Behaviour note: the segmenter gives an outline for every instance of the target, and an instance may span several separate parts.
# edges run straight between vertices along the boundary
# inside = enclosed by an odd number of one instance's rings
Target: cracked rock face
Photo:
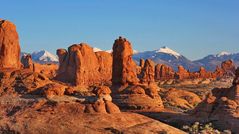
[[[19,41],[18,34],[16,30],[16,26],[12,23],[9,21],[4,20],[0,20],[0,68],[19,68],[21,67],[20,58],[20,46]]]

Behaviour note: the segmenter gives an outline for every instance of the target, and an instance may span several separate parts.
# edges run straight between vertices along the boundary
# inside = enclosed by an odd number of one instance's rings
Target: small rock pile
[[[111,91],[109,87],[105,86],[101,86],[97,88],[96,89],[94,92],[95,93],[97,98],[95,102],[92,103],[94,104],[87,104],[85,109],[85,113],[110,113],[108,114],[116,113],[120,113],[120,108],[119,110],[118,106],[113,103],[112,104],[112,99],[110,95]]]

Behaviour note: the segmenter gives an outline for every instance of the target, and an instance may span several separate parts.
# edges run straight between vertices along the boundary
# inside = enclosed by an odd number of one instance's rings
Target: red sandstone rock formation
[[[112,79],[113,85],[133,85],[137,84],[139,80],[138,80],[137,76],[136,63],[132,60],[133,50],[130,42],[125,39],[126,38],[119,37],[119,39],[116,39],[113,46],[113,65]]]
[[[163,80],[174,79],[174,75],[175,73],[173,69],[173,68],[163,64],[157,64],[155,67],[155,80]]]
[[[52,79],[53,78],[56,76],[56,72],[58,68],[58,65],[56,64],[44,64],[34,63],[33,66],[34,70],[33,68],[33,71],[36,72],[46,75],[47,77]]]
[[[133,50],[131,45],[130,42],[125,39],[126,38],[119,37],[119,39],[115,40],[115,42],[113,48],[113,71],[112,76],[113,88],[115,88],[118,90],[113,90],[121,93],[114,93],[114,102],[122,108],[127,108],[136,110],[143,109],[149,109],[153,110],[157,109],[161,109],[164,107],[161,98],[158,93],[158,89],[157,84],[156,86],[154,82],[155,68],[154,64],[151,60],[147,60],[144,64],[142,59],[141,61],[141,65],[145,65],[141,68],[142,67],[136,65],[134,61],[132,60]],[[137,77],[137,71],[138,69],[142,69],[140,75],[141,81],[143,83],[139,83],[139,79]]]
[[[109,87],[105,86],[101,86],[95,89],[97,90],[94,91],[95,95],[96,93],[97,99],[93,104],[90,104],[86,105],[86,107],[85,112],[88,113],[110,113],[108,114],[116,113],[120,113],[120,108],[119,110],[118,106],[113,103],[112,104],[112,99],[110,95],[111,91]]]
[[[111,81],[112,75],[112,64],[113,60],[112,55],[107,52],[101,51],[99,52],[97,52],[95,53],[97,57],[99,66],[98,71],[100,76],[99,79],[100,77],[99,81],[101,82],[101,85],[105,83],[109,83],[107,82]]]
[[[225,74],[232,75],[233,77],[233,73],[234,74],[236,69],[234,64],[232,60],[229,60],[222,62],[221,67],[223,70]]]
[[[239,85],[239,67],[238,67],[235,72],[235,78],[233,82],[233,85]]]
[[[25,54],[27,55],[23,55],[21,58],[21,62],[23,66],[23,68],[25,68],[33,70],[33,65],[32,58],[30,54]]]
[[[145,95],[145,89],[140,86],[134,86],[128,90],[128,93],[131,94],[138,94]]]
[[[221,69],[218,65],[216,69],[212,74],[212,77],[215,78],[219,78],[223,77],[224,72],[223,69]]]
[[[143,67],[144,67],[145,61],[144,59],[140,59],[139,67],[138,65],[136,68],[136,72],[138,77],[140,77],[141,72]]]
[[[155,65],[153,61],[149,59],[148,58],[145,62],[143,69],[142,67],[141,76],[141,83],[146,84],[148,84],[155,81],[155,77],[154,79],[155,73]]]
[[[16,30],[16,26],[12,23],[8,21],[0,19],[0,68],[19,68],[21,67],[20,58],[20,48],[18,34]]]
[[[175,79],[180,79],[180,80],[184,79],[188,79],[190,74],[189,73],[188,71],[184,69],[184,67],[180,65],[179,67],[178,65],[178,72],[177,72],[175,77],[177,78]]]
[[[150,82],[146,88],[145,89],[146,94],[152,98],[159,98],[161,101],[161,97],[160,97],[158,92],[159,90],[159,89],[158,85],[154,82]]]
[[[101,86],[97,87],[93,92],[99,97],[97,98],[104,97],[106,95],[110,95],[111,93],[111,91],[109,87],[105,86]]]
[[[238,109],[239,105],[239,85],[238,81],[239,77],[239,69],[237,69],[236,72],[236,76],[233,82],[233,86],[229,88],[216,88],[212,90],[212,91],[206,98],[203,102],[199,104],[197,108],[194,109],[193,115],[201,119],[202,120],[213,121],[216,126],[222,129],[229,129],[233,131],[231,132],[237,132],[239,131],[239,127],[237,124],[239,123],[238,116],[239,118],[239,113]]]
[[[140,59],[140,65],[139,65],[142,69],[144,67],[145,61],[144,59]]]
[[[104,52],[98,52],[94,53],[92,48],[88,45],[84,43],[80,43],[82,44],[76,44],[69,47],[68,50],[60,49],[57,50],[57,54],[59,58],[59,66],[58,73],[55,79],[65,82],[71,83],[78,86],[87,86],[105,83],[110,81],[111,80],[112,70],[112,58],[111,54]]]
[[[41,88],[42,92],[42,94],[48,98],[50,98],[54,96],[63,96],[66,89],[66,86],[60,85],[62,84],[55,83],[52,83],[48,84]]]
[[[184,90],[177,89],[173,88],[172,88],[166,93],[165,98],[167,101],[167,103],[173,106],[175,106],[179,107],[183,109],[193,109],[195,106],[196,105],[201,102],[201,100],[199,96],[192,92],[191,92]]]
[[[163,64],[157,64],[155,68],[155,80],[160,80],[177,79],[181,79],[179,80],[187,79],[204,78],[202,79],[213,78],[220,78],[226,75],[228,75],[233,76],[235,72],[235,66],[231,59],[227,61],[225,61],[221,63],[222,68],[218,67],[216,69],[214,72],[210,72],[205,69],[204,67],[200,67],[199,71],[197,72],[190,72],[183,68],[183,66],[178,66],[178,72],[176,73],[175,74],[172,68],[167,66]]]
[[[58,74],[62,74],[62,73],[66,72],[67,67],[68,63],[65,61],[68,60],[69,62],[69,58],[67,50],[63,49],[58,49],[57,51],[57,55],[59,59],[59,67],[57,72]]]
[[[200,67],[200,69],[198,73],[199,73],[199,77],[202,78],[211,78],[212,77],[211,72],[207,72],[205,68],[204,67]]]

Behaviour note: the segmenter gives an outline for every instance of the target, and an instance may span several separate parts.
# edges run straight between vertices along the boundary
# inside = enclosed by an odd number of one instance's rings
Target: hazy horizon
[[[126,37],[132,44],[134,49],[140,51],[154,50],[166,46],[176,51],[190,59],[195,60],[203,57],[209,54],[215,54],[223,51],[227,51],[233,53],[239,52],[239,24],[238,11],[239,1],[233,0],[229,1],[223,0],[202,0],[198,1],[182,0],[184,1],[170,0],[166,1],[160,0],[151,0],[150,2],[145,0],[120,1],[116,1],[103,0],[99,1],[95,0],[83,1],[74,1],[68,2],[61,0],[43,1],[32,1],[28,0],[22,1],[13,0],[7,2],[5,1],[0,3],[3,4],[0,18],[9,20],[17,26],[17,30],[19,34],[22,51],[26,52],[30,52],[44,49],[55,54],[56,49],[61,48],[66,48],[75,43],[85,42],[92,46],[105,50],[111,49],[114,41],[119,36]]]

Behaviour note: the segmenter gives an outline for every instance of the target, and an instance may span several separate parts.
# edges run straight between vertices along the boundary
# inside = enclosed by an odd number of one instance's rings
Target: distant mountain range
[[[33,61],[39,63],[43,64],[50,63],[58,63],[58,57],[55,55],[45,50],[39,50],[41,51],[36,51],[32,53],[31,52],[32,59]],[[21,55],[22,57],[24,54],[28,54],[26,52],[22,52]]]
[[[239,53],[235,53],[221,52],[221,53],[214,55],[209,55],[201,59],[194,61],[194,63],[199,64],[197,65],[205,67],[208,70],[215,70],[216,66],[220,65],[221,63],[222,62],[226,60],[232,59],[236,66],[239,66]]]
[[[165,64],[170,66],[177,70],[178,65],[182,65],[185,68],[191,71],[198,71],[201,65],[202,66],[206,68],[206,69],[210,71],[214,71],[217,66],[220,66],[221,62],[225,61],[226,60],[232,59],[237,66],[239,66],[239,53],[233,53],[223,52],[213,55],[209,55],[201,59],[193,61],[190,60],[181,54],[165,46],[157,50],[149,51],[137,52],[139,51],[135,50],[134,51],[133,59],[138,63],[141,58],[146,59],[152,59],[155,63],[160,64]],[[40,50],[42,51],[38,51],[31,53],[33,61],[40,63],[58,63],[58,57],[55,55],[45,50]],[[110,53],[113,51],[111,50],[102,50],[98,48],[93,48],[94,52],[101,51],[105,51]],[[20,54],[24,54],[24,51],[23,53]]]
[[[166,64],[172,67],[176,70],[177,70],[178,65],[182,65],[185,68],[191,71],[198,71],[201,66],[205,67],[208,71],[214,71],[218,65],[219,67],[223,61],[227,60],[232,59],[236,65],[237,67],[239,64],[239,53],[234,53],[222,52],[218,54],[213,55],[209,55],[201,59],[193,61],[190,60],[184,56],[171,49],[167,47],[163,47],[159,49],[152,51],[148,51],[140,52],[136,54],[135,53],[133,57],[138,63],[140,58],[147,59],[151,59],[156,63]]]
[[[198,67],[197,64],[196,64],[188,59],[184,56],[173,50],[165,46],[166,47],[159,48],[161,49],[151,51],[147,51],[141,52],[134,54],[133,59],[138,62],[141,58],[146,59],[152,59],[155,63],[159,63],[168,65],[172,67],[176,70],[177,70],[178,65],[182,65],[183,66],[187,69],[191,70],[195,70]]]

